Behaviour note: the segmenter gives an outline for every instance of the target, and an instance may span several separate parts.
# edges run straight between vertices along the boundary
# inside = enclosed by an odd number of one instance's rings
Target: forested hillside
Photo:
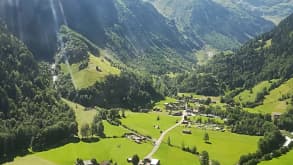
[[[0,101],[0,160],[10,159],[13,155],[25,152],[30,146],[34,150],[42,150],[63,140],[71,137],[75,134],[77,134],[77,125],[75,121],[75,117],[73,111],[61,101],[56,91],[52,87],[51,73],[49,69],[49,66],[43,63],[38,64],[35,60],[31,52],[27,49],[25,45],[12,35],[1,25],[0,30]]]
[[[215,48],[222,50],[231,49],[238,47],[243,43],[252,38],[262,33],[272,29],[275,26],[270,22],[265,20],[257,15],[253,15],[253,12],[247,12],[244,10],[239,10],[236,8],[231,8],[224,6],[220,3],[216,3],[212,0],[147,0],[150,2],[164,15],[171,20],[175,22],[180,31],[182,31],[188,38],[198,40],[199,37],[205,44],[210,45]]]
[[[189,69],[185,67],[195,61],[189,52],[200,48],[202,44],[200,41],[191,43],[188,39],[184,38],[173,23],[164,17],[151,5],[140,0],[102,0],[96,1],[64,0],[55,0],[41,1],[29,0],[25,1],[13,0],[4,0],[0,2],[0,15],[8,25],[10,30],[27,44],[30,49],[38,59],[52,60],[57,49],[57,33],[62,25],[66,25],[70,28],[84,36],[101,48],[108,48],[115,52],[116,56],[124,62],[135,67],[139,66],[140,70],[146,70],[150,72],[160,73],[166,70],[180,71],[182,68]],[[147,67],[150,65],[155,67]]]
[[[239,49],[236,53],[228,54],[219,54],[212,60],[208,66],[206,71],[214,73],[220,81],[232,88],[241,87],[250,87],[254,85],[263,80],[270,80],[276,78],[280,78],[287,79],[292,77],[293,71],[293,15],[291,15],[287,18],[281,22],[279,26],[270,32],[266,33],[247,43]]]
[[[285,18],[293,12],[293,1],[291,0],[244,0],[246,1],[240,0],[213,0],[216,2],[228,8],[242,10],[252,13],[254,15],[262,17],[267,20],[274,22],[276,24],[278,24],[281,20]]]

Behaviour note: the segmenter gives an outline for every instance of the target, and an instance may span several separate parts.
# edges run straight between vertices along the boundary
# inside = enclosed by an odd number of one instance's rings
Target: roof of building
[[[151,165],[158,165],[160,161],[157,159],[151,159]]]

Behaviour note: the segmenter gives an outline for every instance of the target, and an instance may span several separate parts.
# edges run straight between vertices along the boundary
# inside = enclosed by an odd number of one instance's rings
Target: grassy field
[[[160,148],[159,149],[155,154],[153,157],[159,159],[160,159],[162,165],[176,165],[180,164],[185,165],[200,165],[199,158],[198,156],[185,152],[180,149],[174,147],[170,147],[166,144],[161,144]]]
[[[194,93],[178,93],[178,96],[184,96],[182,95],[187,96],[192,96],[196,98],[203,99],[211,98],[213,102],[214,101],[219,102],[220,101],[220,97],[210,96],[198,95]]]
[[[258,164],[261,165],[291,165],[293,161],[293,151],[288,152],[286,155],[284,155],[278,158],[275,158],[269,161],[264,161]]]
[[[219,52],[218,50],[213,48],[209,46],[206,46],[206,47],[200,50],[195,53],[195,56],[197,60],[197,64],[202,65],[206,64],[213,56]]]
[[[219,124],[224,124],[224,121],[222,119],[218,118],[211,118],[203,116],[192,116],[188,118],[192,121],[198,121],[196,120],[201,119],[202,123],[204,123],[208,121],[208,120],[212,120]]]
[[[56,164],[55,163],[45,159],[39,157],[35,155],[30,155],[23,157],[19,157],[15,158],[13,162],[4,164],[5,165],[58,165]]]
[[[160,130],[162,130],[162,131],[168,128],[176,123],[176,120],[180,120],[180,117],[174,117],[166,115],[166,113],[154,113],[156,112],[148,113],[140,113],[126,112],[126,118],[121,119],[122,123],[123,124],[135,130],[144,135],[149,136],[156,138],[158,138],[160,135]],[[154,128],[155,124],[156,125],[157,125],[161,128],[159,129]],[[157,118],[159,115],[160,120],[157,120]]]
[[[207,131],[195,128],[191,128],[192,134],[188,135],[182,133],[183,127],[178,127],[172,131],[165,137],[164,142],[167,142],[169,136],[171,140],[171,144],[176,146],[181,147],[183,143],[187,146],[191,147],[196,146],[198,151],[200,152],[204,150],[208,151],[211,159],[220,161],[221,164],[228,165],[232,165],[236,164],[239,159],[241,155],[256,151],[257,147],[257,143],[259,139],[259,137],[250,136],[234,134],[229,132]],[[206,131],[209,135],[211,144],[204,143],[203,138]]]
[[[257,94],[257,93],[261,92],[264,88],[270,88],[270,87],[272,83],[271,83],[268,81],[263,81],[252,88],[252,92],[249,90],[245,90],[236,96],[234,97],[234,101],[240,103],[255,102]]]
[[[107,137],[115,137],[113,136],[120,137],[124,135],[124,134],[129,132],[128,130],[120,126],[115,126],[108,123],[107,121],[103,121],[104,128],[104,132]]]
[[[277,88],[271,91],[270,91],[269,95],[265,96],[265,98],[263,104],[254,108],[247,108],[245,109],[251,112],[265,113],[280,112],[285,112],[288,106],[286,103],[288,100],[281,101],[277,100],[284,94],[291,93],[293,92],[293,78],[290,79]]]
[[[47,151],[36,153],[32,155],[26,156],[28,157],[19,158],[15,161],[6,165],[17,165],[24,160],[30,164],[35,165],[43,165],[43,162],[53,162],[49,164],[44,163],[44,165],[73,165],[73,164],[77,158],[81,158],[85,160],[95,158],[99,161],[108,160],[112,159],[112,160],[120,165],[129,165],[126,161],[127,157],[131,157],[135,154],[138,154],[141,159],[152,149],[152,145],[147,143],[143,144],[137,144],[127,139],[117,138],[111,139],[104,139],[98,142],[94,143],[85,143],[83,142],[67,144],[67,145],[54,149]]]
[[[90,125],[93,120],[94,117],[97,113],[97,111],[93,109],[89,110],[85,110],[85,109],[86,108],[81,105],[70,101],[65,99],[62,99],[66,104],[74,110],[79,129],[80,131],[81,126],[84,124],[88,124]]]
[[[170,97],[166,97],[165,99],[161,101],[156,103],[155,106],[155,107],[160,108],[160,109],[165,111],[166,110],[165,107],[165,103],[172,103],[176,102],[176,99]]]
[[[106,76],[111,74],[118,75],[120,74],[120,70],[110,65],[112,64],[104,58],[103,55],[97,57],[91,54],[90,53],[88,67],[82,70],[79,70],[79,65],[81,64],[71,64],[70,68],[72,72],[72,77],[76,88],[79,89],[88,87],[92,85],[97,81],[103,81]],[[66,64],[61,64],[61,69],[65,74],[69,74],[70,73]],[[101,72],[96,71],[96,66],[100,66]]]
[[[78,124],[79,128],[79,131],[82,125],[87,123],[88,124],[90,125],[93,120],[94,117],[97,113],[97,111],[93,109],[91,110],[85,110],[85,106],[84,108],[83,106],[65,99],[62,99],[65,103],[69,105],[74,111],[76,116],[76,120]],[[124,128],[120,126],[114,126],[110,124],[106,121],[103,121],[104,128],[104,132],[107,137],[111,137],[115,136],[120,137],[129,131]]]

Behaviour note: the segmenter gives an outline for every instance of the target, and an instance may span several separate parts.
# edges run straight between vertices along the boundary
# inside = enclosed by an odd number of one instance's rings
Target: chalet
[[[171,115],[175,116],[182,116],[182,112],[180,111],[181,112],[176,112]]]
[[[94,165],[91,160],[84,160],[83,163],[85,165]]]
[[[160,160],[158,159],[145,158],[139,165],[160,165]]]
[[[191,130],[184,129],[183,131],[182,129],[182,133],[187,134],[192,134]]]
[[[273,112],[272,115],[272,120],[277,120],[275,119],[281,118],[279,117],[283,114],[279,112]]]
[[[182,124],[189,124],[189,121],[185,120],[184,121],[183,119]]]
[[[130,163],[132,162],[132,158],[127,158],[127,162]]]

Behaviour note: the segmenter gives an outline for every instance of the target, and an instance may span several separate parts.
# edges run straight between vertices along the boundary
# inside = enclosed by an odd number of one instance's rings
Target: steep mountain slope
[[[242,43],[253,37],[269,30],[274,27],[272,23],[261,18],[240,10],[235,10],[225,7],[220,4],[216,3],[211,0],[184,0],[186,1],[178,0],[147,0],[151,2],[160,12],[171,20],[174,20],[179,29],[187,36],[192,39],[196,39],[200,38],[205,43],[211,45],[216,48],[224,50],[225,49],[230,49],[234,48],[238,46]]]
[[[16,154],[26,152],[30,146],[34,150],[38,150],[46,148],[51,145],[55,145],[63,140],[71,137],[77,133],[77,125],[75,121],[75,117],[73,111],[67,106],[61,102],[56,91],[51,89],[52,85],[51,76],[49,66],[42,64],[38,65],[30,52],[25,45],[12,35],[1,25],[0,28],[0,84],[0,165],[5,159],[9,159]]]
[[[9,29],[27,44],[37,57],[44,59],[52,59],[56,50],[57,34],[61,25],[65,24],[72,29],[81,34],[97,45],[102,48],[108,48],[115,52],[120,59],[130,64],[136,64],[143,60],[146,62],[142,65],[138,64],[144,68],[150,63],[155,66],[164,65],[170,69],[179,70],[177,65],[188,61],[192,62],[193,58],[189,56],[189,52],[194,49],[198,49],[203,44],[200,42],[191,42],[184,38],[177,29],[175,25],[164,17],[151,5],[140,0],[102,0],[96,1],[90,0],[86,1],[74,0],[47,0],[49,1],[33,0],[22,1],[20,0],[2,0],[0,3],[0,15],[8,25]]]
[[[278,27],[270,32],[266,33],[247,43],[242,47],[235,53],[227,55],[221,54],[216,56],[208,66],[208,70],[216,74],[218,78],[224,82],[229,86],[233,88],[238,87],[244,87],[242,86],[250,87],[259,82],[263,80],[270,80],[276,78],[281,78],[285,79],[289,78],[293,76],[293,13],[291,15],[281,22]]]
[[[277,24],[293,12],[293,0],[244,0],[246,1],[240,0],[214,0],[214,1],[219,3],[228,8],[232,8],[233,9],[238,8],[238,10],[243,10],[249,12],[254,15],[263,17],[265,19],[273,22]]]

